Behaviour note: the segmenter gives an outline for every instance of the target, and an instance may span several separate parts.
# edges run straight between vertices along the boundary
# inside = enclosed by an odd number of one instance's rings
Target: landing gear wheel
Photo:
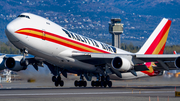
[[[61,80],[59,84],[60,84],[61,87],[64,86],[64,81]]]
[[[101,82],[99,81],[92,81],[91,84],[92,87],[97,87],[101,86]]]
[[[57,88],[59,83],[57,81],[56,80],[54,83]]]
[[[85,81],[81,81],[83,82],[83,86],[86,87],[87,86],[87,82]]]
[[[101,87],[102,87],[106,88],[107,84],[106,81],[101,81]]]
[[[97,81],[92,81],[91,84],[92,87],[102,87],[106,88],[108,85],[109,88],[112,87],[112,82],[110,81],[110,77],[108,76],[101,76],[101,80],[100,82],[98,78]]]
[[[61,80],[61,77],[59,76],[58,75],[57,80],[60,84]]]
[[[82,81],[78,81],[78,85],[79,87],[83,86],[83,82]]]
[[[77,86],[81,87],[82,86],[86,87],[87,86],[87,82],[85,81],[77,81],[77,79],[74,83],[75,87],[79,87]]]
[[[112,81],[107,81],[107,84],[110,89],[112,86]]]
[[[95,81],[92,81],[91,84],[92,87],[96,86],[95,85]]]
[[[79,83],[78,83],[77,79],[74,83],[74,86],[77,87]]]
[[[56,76],[53,76],[52,79],[53,83],[54,82],[57,80]]]
[[[64,86],[64,81],[62,81],[60,75],[56,78],[56,76],[54,76],[52,77],[52,81],[53,81],[55,86],[57,87],[59,84],[61,87]]]

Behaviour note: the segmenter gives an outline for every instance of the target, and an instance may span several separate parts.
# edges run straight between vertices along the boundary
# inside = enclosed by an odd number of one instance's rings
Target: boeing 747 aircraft
[[[2,69],[7,68],[14,71],[18,71],[25,70],[28,65],[33,65],[36,70],[38,70],[38,66],[43,66],[43,64],[46,64],[53,75],[52,80],[55,84],[55,86],[62,86],[65,84],[61,78],[61,74],[65,77],[67,77],[67,73],[72,73],[76,74],[80,76],[80,80],[74,82],[74,85],[80,87],[82,86],[87,87],[87,81],[92,81],[91,84],[93,86],[112,87],[111,77],[115,77],[119,79],[130,79],[148,76],[155,76],[162,75],[164,70],[179,69],[180,65],[180,55],[174,54],[168,55],[163,53],[168,35],[169,29],[170,29],[171,21],[165,18],[164,17],[160,23],[145,43],[137,53],[132,53],[112,46],[104,43],[72,32],[46,19],[36,15],[29,13],[22,13],[15,19],[7,25],[5,32],[10,42],[16,47],[22,51],[23,55],[21,56],[10,56],[2,55],[0,58],[1,62],[0,67]],[[91,80],[93,76],[97,78],[96,82]],[[32,55],[35,57],[26,57],[27,53]]]

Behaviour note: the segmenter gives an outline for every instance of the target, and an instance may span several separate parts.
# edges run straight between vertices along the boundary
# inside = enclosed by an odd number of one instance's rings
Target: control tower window
[[[30,17],[25,15],[20,15],[17,17],[24,17],[30,19]]]

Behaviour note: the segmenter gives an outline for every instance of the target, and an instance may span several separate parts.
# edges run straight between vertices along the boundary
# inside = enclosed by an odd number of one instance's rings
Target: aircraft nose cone
[[[12,23],[10,23],[6,26],[5,33],[7,37],[11,42],[14,41],[18,41],[18,40],[15,35],[16,33],[15,34],[16,28],[15,30],[16,27],[17,26]]]

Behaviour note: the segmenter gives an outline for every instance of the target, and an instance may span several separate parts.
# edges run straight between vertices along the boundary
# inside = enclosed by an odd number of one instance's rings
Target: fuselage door
[[[42,40],[46,40],[46,34],[44,29],[43,28],[42,36]]]

